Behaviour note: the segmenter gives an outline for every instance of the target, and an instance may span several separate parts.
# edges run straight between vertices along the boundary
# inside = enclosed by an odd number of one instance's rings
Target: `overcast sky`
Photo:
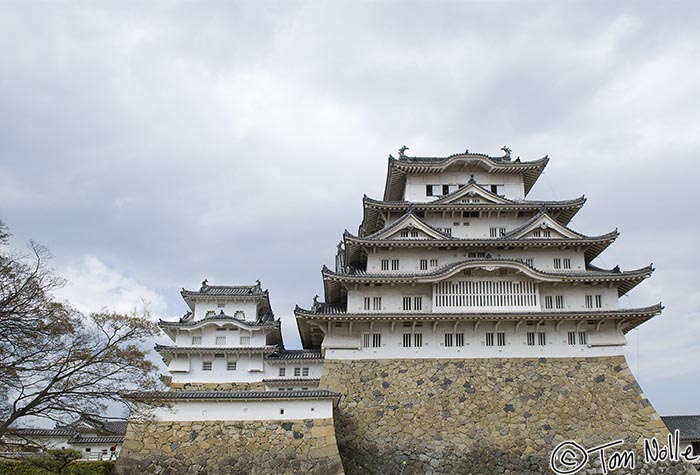
[[[622,305],[640,307],[664,301],[665,313],[628,334],[627,360],[660,414],[700,413],[700,307],[697,190],[700,167],[700,2],[523,2],[112,2],[0,2],[0,218],[10,226],[15,245],[35,238],[53,250],[55,268],[71,282],[61,295],[86,312],[106,307],[126,312],[144,298],[155,316],[178,317],[185,312],[179,288],[197,288],[205,277],[213,284],[261,283],[270,290],[273,308],[282,321],[287,347],[298,347],[293,305],[309,306],[315,293],[322,295],[321,265],[330,265],[344,228],[355,232],[360,221],[362,194],[382,198],[387,156],[405,144],[413,155],[442,156],[468,150],[496,155],[504,144],[525,161],[550,155],[550,165],[529,196],[534,199],[568,199],[585,194],[589,201],[573,222],[574,229],[595,236],[619,227],[622,236],[594,263],[608,267],[637,268],[653,262],[657,273],[622,300]]]

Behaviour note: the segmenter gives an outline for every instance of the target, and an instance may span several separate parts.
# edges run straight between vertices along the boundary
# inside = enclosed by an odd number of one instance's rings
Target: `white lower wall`
[[[289,400],[210,401],[173,401],[170,408],[162,407],[156,409],[154,415],[158,421],[230,421],[273,420],[308,419],[332,418],[333,408],[333,400],[329,399],[308,400]]]
[[[381,347],[363,347],[362,334],[371,332],[369,323],[355,323],[351,334],[348,324],[344,322],[344,327],[332,327],[331,334],[326,336],[322,344],[326,359],[454,358],[581,357],[606,356],[621,355],[626,341],[624,335],[616,330],[612,322],[606,322],[596,332],[596,326],[585,323],[579,325],[574,322],[562,322],[558,329],[555,322],[545,322],[538,327],[524,322],[516,329],[516,324],[512,322],[501,323],[497,330],[494,322],[481,322],[475,331],[473,322],[460,323],[455,330],[454,323],[440,323],[434,328],[431,322],[424,322],[422,327],[404,327],[402,322],[396,322],[392,333],[390,323],[378,322],[373,325],[372,333],[381,333]],[[494,340],[494,346],[486,346],[486,332],[505,332],[506,346],[498,346]],[[464,333],[464,347],[445,346],[445,333]],[[546,345],[542,346],[538,344],[531,346],[527,344],[527,332],[544,332]],[[412,335],[412,347],[403,347],[404,334],[422,334],[422,347],[415,347]],[[576,345],[568,345],[569,331],[576,332]],[[579,344],[579,332],[586,332],[587,344]],[[603,343],[607,346],[592,346],[597,342]],[[540,342],[536,334],[536,343]],[[456,345],[456,336],[453,341]]]

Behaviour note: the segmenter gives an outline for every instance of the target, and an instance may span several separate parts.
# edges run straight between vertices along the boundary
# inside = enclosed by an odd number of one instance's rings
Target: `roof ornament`
[[[617,265],[613,268],[613,272],[616,273],[621,273],[621,270],[619,265]]]
[[[486,253],[484,257],[487,259],[491,259],[492,257],[493,256],[489,253]]]
[[[201,291],[206,291],[206,290],[208,287],[208,279],[204,279],[201,284],[200,292]]]
[[[512,149],[511,149],[504,145],[501,149],[505,154],[504,158],[508,160],[510,160],[511,156]]]
[[[410,149],[405,145],[403,145],[398,151],[400,159],[406,157],[405,152],[405,151]]]
[[[256,279],[256,286],[259,288],[261,288],[261,281],[258,279]]]
[[[411,202],[409,202],[407,206],[407,214],[414,214],[415,209],[414,211],[413,203]]]
[[[517,163],[521,163],[521,160],[519,156],[518,156],[514,162]]]
[[[469,179],[468,184],[476,184],[476,181],[474,177],[474,174],[471,174]]]
[[[313,303],[312,308],[315,312],[320,306],[319,297],[319,295],[315,295],[313,299]]]
[[[337,245],[337,249],[338,253],[340,253],[342,252],[343,240],[341,240]]]

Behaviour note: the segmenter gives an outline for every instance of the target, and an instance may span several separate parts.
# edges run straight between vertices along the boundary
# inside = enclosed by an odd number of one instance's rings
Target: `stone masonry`
[[[171,475],[265,475],[273,473],[280,474],[339,475],[344,474],[337,447],[333,419],[309,419],[284,421],[217,421],[195,422],[150,422],[130,423],[128,429],[122,451],[114,471],[114,475],[148,474]]]
[[[325,362],[321,386],[343,394],[334,416],[340,453],[347,475],[386,474],[420,475],[441,474],[533,474],[553,473],[549,467],[549,457],[554,447],[563,441],[572,439],[586,448],[624,438],[625,445],[614,450],[636,450],[636,469],[631,471],[617,470],[611,473],[659,474],[698,473],[681,464],[669,467],[643,463],[641,451],[643,438],[655,437],[665,444],[668,431],[650,403],[644,398],[623,356],[613,357],[557,359],[387,360],[329,360]],[[591,463],[581,474],[603,473]]]

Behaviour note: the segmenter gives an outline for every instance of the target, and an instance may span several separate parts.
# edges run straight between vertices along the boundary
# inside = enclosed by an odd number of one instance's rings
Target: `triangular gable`
[[[486,190],[475,183],[469,183],[461,188],[430,203],[451,204],[507,204],[512,202]]]
[[[587,237],[574,231],[567,227],[560,224],[546,213],[540,213],[521,226],[503,236],[504,239],[579,239]]]
[[[386,239],[448,239],[448,236],[442,233],[426,223],[414,214],[409,212],[397,221],[386,228],[366,238],[379,240]],[[402,232],[408,232],[408,236],[402,235]],[[419,235],[412,234],[412,232]]]

